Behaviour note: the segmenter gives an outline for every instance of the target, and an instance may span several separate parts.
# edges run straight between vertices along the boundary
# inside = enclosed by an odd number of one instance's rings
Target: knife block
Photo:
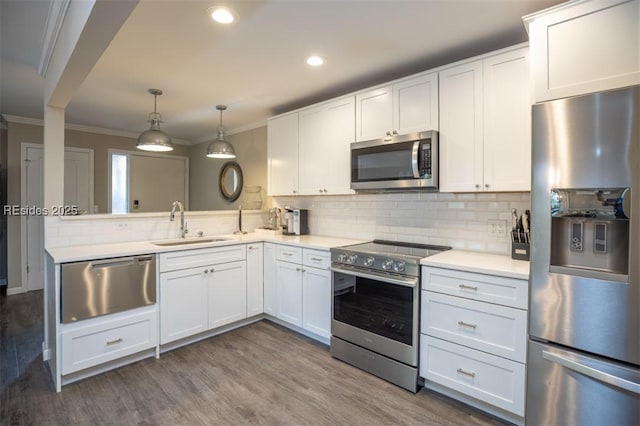
[[[512,241],[511,251],[511,255],[512,259],[519,260],[530,261],[530,243],[523,243]]]

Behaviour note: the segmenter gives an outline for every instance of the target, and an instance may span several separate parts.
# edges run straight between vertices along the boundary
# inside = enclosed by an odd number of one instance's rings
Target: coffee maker
[[[285,207],[283,230],[283,235],[303,235],[309,233],[308,226],[308,210],[288,207]]]

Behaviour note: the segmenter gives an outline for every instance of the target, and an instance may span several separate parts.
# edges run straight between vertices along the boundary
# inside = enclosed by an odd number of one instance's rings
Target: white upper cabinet
[[[349,194],[354,192],[350,188],[350,145],[354,140],[355,131],[354,116],[354,97],[347,97],[299,112],[299,194],[304,195],[341,194]]]
[[[530,191],[531,111],[528,54],[527,47],[508,50],[470,62],[463,63],[440,72],[440,192],[509,191]]]
[[[534,100],[538,102],[640,84],[640,0],[601,0],[585,1],[581,0],[568,2],[523,18],[528,27],[532,57],[532,70],[534,85]]]
[[[486,58],[483,62],[484,96],[483,157],[483,183],[485,191],[531,191],[531,97],[529,73],[528,48],[522,48]]]
[[[440,71],[440,133],[439,137],[440,191],[445,192],[455,192],[476,191],[482,189],[483,173],[482,163],[483,159],[482,144],[483,125],[482,112],[482,61],[476,61]]]
[[[438,73],[432,73],[426,75],[406,80],[393,85],[393,129],[399,134],[405,134],[430,130],[438,130],[439,113],[438,108]]]
[[[383,137],[386,133],[392,131],[393,127],[393,103],[392,86],[385,86],[356,95],[356,141],[362,141],[379,138]]]
[[[404,80],[394,84],[364,92],[356,95],[356,141],[364,141],[393,135],[438,129],[438,73],[432,73]]]
[[[299,139],[298,116],[297,112],[270,119],[268,122],[268,191],[269,195],[294,195],[298,193],[298,141]]]

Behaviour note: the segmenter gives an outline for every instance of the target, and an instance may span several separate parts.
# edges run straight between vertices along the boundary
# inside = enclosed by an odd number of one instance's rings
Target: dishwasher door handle
[[[150,262],[153,260],[153,256],[149,255],[139,256],[110,259],[95,261],[90,262],[93,268],[115,267],[120,266],[131,266],[137,262],[138,264],[143,263]]]
[[[122,266],[130,266],[134,264],[134,257],[129,257],[127,258],[110,259],[102,261],[92,261],[90,266],[94,269],[99,268],[115,267]]]

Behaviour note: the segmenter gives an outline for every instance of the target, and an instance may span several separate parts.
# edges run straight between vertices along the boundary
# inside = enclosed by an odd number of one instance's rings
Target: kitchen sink
[[[231,240],[229,238],[219,237],[213,238],[207,238],[187,239],[175,240],[159,241],[151,242],[151,244],[159,246],[177,246],[194,244],[207,243],[227,241]]]

